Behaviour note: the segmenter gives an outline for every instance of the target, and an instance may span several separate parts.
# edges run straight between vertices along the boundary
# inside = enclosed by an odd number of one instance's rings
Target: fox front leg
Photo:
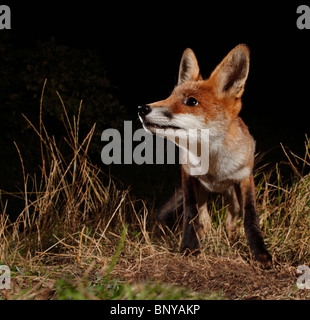
[[[182,240],[180,248],[180,252],[186,255],[191,254],[199,254],[199,241],[196,232],[198,231],[199,223],[197,218],[198,214],[196,203],[195,193],[195,189],[197,186],[198,181],[194,177],[187,175],[182,169],[182,177],[183,199],[183,231]]]
[[[243,180],[239,185],[237,189],[239,194],[240,203],[244,219],[244,225],[246,237],[252,253],[257,261],[264,267],[268,268],[272,267],[272,258],[267,249],[265,245],[261,230],[259,224],[259,220],[256,207],[256,201],[254,179],[252,174],[247,179]]]

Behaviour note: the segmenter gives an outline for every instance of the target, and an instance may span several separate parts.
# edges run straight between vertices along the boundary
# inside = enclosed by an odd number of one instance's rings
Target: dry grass
[[[292,155],[288,158],[297,177],[291,185],[284,185],[281,181],[281,174],[277,168],[277,182],[271,182],[271,174],[261,174],[257,189],[258,207],[263,231],[267,244],[276,262],[273,270],[261,270],[255,266],[249,255],[241,219],[239,223],[238,239],[236,243],[229,243],[223,223],[227,211],[219,196],[212,203],[213,224],[209,234],[202,244],[202,253],[197,257],[182,257],[177,253],[181,237],[180,227],[175,233],[154,224],[154,212],[149,212],[148,205],[131,197],[129,191],[116,186],[112,179],[98,168],[92,165],[87,154],[94,130],[94,126],[83,140],[79,137],[79,116],[70,121],[64,106],[64,116],[67,133],[65,140],[71,151],[71,158],[65,158],[53,138],[48,134],[42,121],[42,97],[41,102],[39,128],[35,128],[28,120],[40,139],[42,161],[40,178],[27,176],[21,153],[17,147],[23,169],[24,189],[21,196],[24,201],[24,208],[15,221],[10,221],[5,203],[0,216],[0,263],[10,266],[12,273],[12,289],[0,291],[0,299],[198,299],[216,299],[220,298],[241,299],[296,299],[309,298],[309,291],[296,289],[296,266],[310,263],[310,175],[299,175],[293,161],[301,161],[304,167],[310,164],[309,141],[307,140],[305,157],[301,159]]]

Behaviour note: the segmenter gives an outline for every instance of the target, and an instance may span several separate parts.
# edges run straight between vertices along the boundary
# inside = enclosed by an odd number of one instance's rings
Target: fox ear
[[[225,96],[239,98],[242,96],[244,89],[245,83],[247,79],[249,70],[249,61],[250,53],[249,49],[245,44],[239,45],[231,51],[217,67],[213,72],[210,77],[211,80],[215,81],[215,84],[217,92],[220,97],[224,97]]]
[[[197,81],[201,79],[202,79],[200,72],[199,66],[195,55],[193,51],[189,48],[187,48],[184,52],[182,56],[179,69],[178,84],[179,85],[191,80],[193,81]]]

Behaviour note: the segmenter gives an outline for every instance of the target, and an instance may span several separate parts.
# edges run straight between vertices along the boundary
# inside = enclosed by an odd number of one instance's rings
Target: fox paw
[[[262,253],[264,254],[259,254],[255,257],[257,262],[258,262],[259,266],[265,269],[271,269],[273,265],[272,262],[272,258],[270,254],[268,253]]]
[[[194,244],[191,245],[182,243],[180,249],[180,253],[186,256],[191,255],[197,256],[200,253],[199,246]]]

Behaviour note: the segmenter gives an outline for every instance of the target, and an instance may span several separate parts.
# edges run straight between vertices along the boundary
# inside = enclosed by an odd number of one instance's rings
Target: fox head
[[[185,50],[181,59],[179,70],[178,82],[172,93],[167,99],[141,106],[138,107],[138,114],[145,130],[154,134],[158,131],[164,131],[159,129],[177,129],[186,132],[191,129],[209,129],[210,137],[222,135],[229,126],[229,123],[233,121],[238,115],[241,109],[241,98],[243,93],[249,70],[249,50],[246,45],[242,44],[234,48],[213,71],[208,79],[203,80],[201,76],[199,66],[194,52],[189,48]]]

